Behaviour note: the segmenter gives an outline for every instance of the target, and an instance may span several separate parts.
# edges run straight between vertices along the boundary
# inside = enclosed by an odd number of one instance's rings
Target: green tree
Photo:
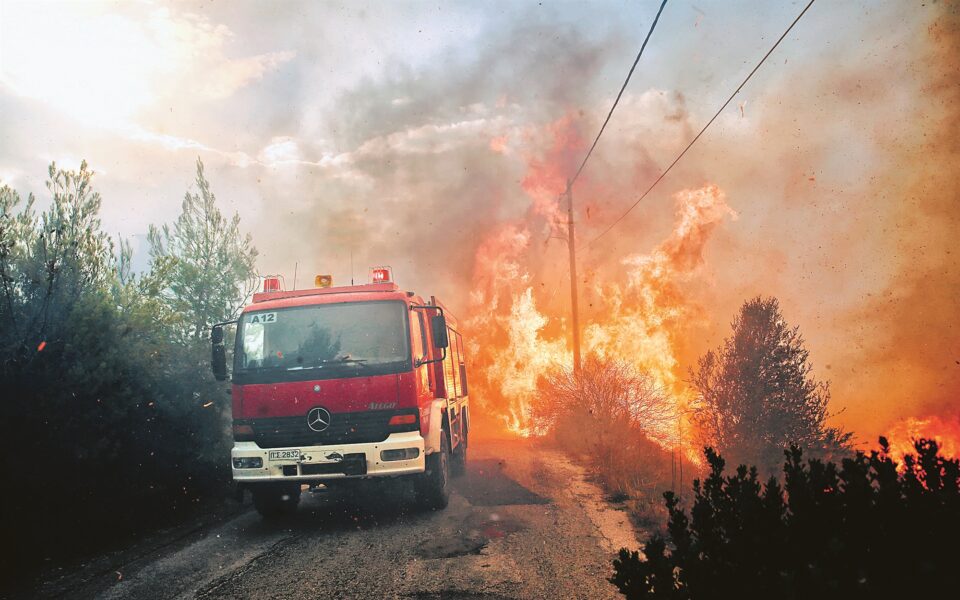
[[[239,215],[235,214],[231,219],[225,218],[217,206],[215,197],[205,176],[203,162],[198,157],[196,177],[197,193],[185,193],[181,214],[172,226],[166,224],[159,228],[151,226],[148,235],[152,265],[168,270],[168,279],[164,297],[175,312],[182,315],[185,321],[183,335],[185,339],[201,339],[213,323],[229,320],[234,317],[252,288],[255,274],[254,264],[257,253],[249,235],[241,235],[239,228]]]
[[[784,449],[796,444],[817,457],[844,450],[848,446],[850,435],[826,425],[827,409],[830,397],[829,383],[814,380],[808,352],[797,327],[790,328],[782,316],[777,299],[757,297],[744,303],[732,325],[733,333],[716,351],[709,351],[699,361],[698,370],[692,374],[692,382],[699,394],[695,417],[706,440],[734,462],[758,464],[765,473],[774,470]]]
[[[25,203],[13,189],[0,187],[0,467],[9,485],[0,496],[0,529],[17,552],[0,556],[0,582],[25,575],[41,558],[89,552],[126,535],[173,521],[205,500],[222,498],[229,478],[228,408],[222,388],[211,378],[205,344],[183,343],[183,323],[192,318],[166,297],[177,261],[173,256],[155,259],[149,273],[134,276],[129,270],[130,248],[121,242],[119,250],[101,228],[98,212],[102,200],[93,187],[93,173],[84,161],[77,172],[49,166],[50,206],[37,214],[32,196]],[[50,491],[54,471],[56,486],[70,493]]]
[[[71,312],[86,291],[105,286],[112,276],[113,243],[100,229],[99,211],[101,203],[100,194],[92,189],[93,172],[83,160],[79,171],[60,170],[54,162],[49,165],[47,187],[53,197],[50,207],[38,217],[33,211],[34,199],[31,194],[21,210],[19,194],[6,186],[0,190],[0,291],[3,297],[0,303],[0,350],[3,354],[5,368],[17,370],[35,356],[30,350],[41,344],[56,344],[63,335]]]

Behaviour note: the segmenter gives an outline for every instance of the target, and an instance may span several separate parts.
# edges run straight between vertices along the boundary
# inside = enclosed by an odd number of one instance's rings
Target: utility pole
[[[570,275],[573,340],[573,371],[575,376],[579,375],[581,366],[580,333],[578,307],[577,278],[575,248],[575,235],[572,190],[571,186],[572,182],[568,180],[566,191],[568,206],[568,243],[570,263]]]

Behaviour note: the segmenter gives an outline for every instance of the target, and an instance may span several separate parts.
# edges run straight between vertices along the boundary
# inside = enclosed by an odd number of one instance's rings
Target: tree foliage
[[[168,287],[162,295],[175,313],[184,316],[185,336],[197,339],[203,337],[212,324],[234,318],[244,298],[248,296],[254,282],[254,265],[257,254],[250,236],[240,234],[238,214],[227,220],[217,207],[216,198],[205,176],[203,162],[198,158],[196,168],[196,180],[197,192],[185,194],[180,215],[173,225],[151,226],[148,235],[152,260],[157,266],[169,262]]]
[[[783,487],[775,476],[761,486],[756,468],[739,467],[734,475],[723,476],[724,460],[710,448],[705,452],[711,470],[706,480],[694,482],[694,501],[688,516],[672,493],[664,494],[670,515],[669,543],[656,535],[644,545],[643,554],[622,549],[614,564],[613,582],[626,597],[670,600],[741,598],[805,599],[810,598],[907,598],[934,597],[947,590],[955,591],[960,560],[960,461],[941,456],[935,441],[919,440],[914,444],[918,455],[908,455],[900,469],[889,455],[887,441],[880,438],[880,450],[844,459],[841,466],[815,459],[804,462],[801,450],[795,447],[786,452]]]
[[[757,297],[744,303],[732,325],[733,333],[716,351],[708,351],[699,361],[698,369],[692,375],[692,382],[699,396],[694,417],[705,440],[734,461],[758,464],[763,472],[773,471],[784,449],[796,445],[818,456],[829,456],[848,447],[850,435],[825,424],[830,396],[829,383],[814,380],[808,352],[797,327],[789,327],[783,317],[777,299]]]
[[[0,515],[6,543],[19,551],[2,555],[2,571],[34,564],[43,557],[91,548],[122,535],[148,527],[187,509],[212,493],[220,497],[229,479],[229,444],[226,396],[209,374],[207,342],[182,336],[184,321],[194,323],[185,288],[171,286],[178,264],[172,260],[156,260],[148,274],[130,273],[130,247],[116,244],[103,232],[98,218],[101,197],[93,188],[93,173],[84,162],[76,172],[50,166],[47,187],[52,197],[49,208],[37,214],[33,196],[24,201],[9,187],[0,188],[0,439],[0,468],[9,484],[0,496]],[[238,270],[221,273],[222,289],[239,289]]]
[[[79,301],[81,293],[88,288],[105,286],[110,277],[110,268],[113,246],[108,237],[100,231],[99,211],[101,198],[91,187],[92,172],[84,161],[78,172],[64,171],[51,164],[47,185],[52,197],[50,208],[38,216],[33,209],[35,201],[31,194],[22,208],[19,194],[6,186],[0,189],[0,275],[3,299],[0,303],[0,349],[3,353],[3,372],[6,377],[16,376],[35,356],[30,350],[47,339],[57,339],[63,334],[68,316]]]

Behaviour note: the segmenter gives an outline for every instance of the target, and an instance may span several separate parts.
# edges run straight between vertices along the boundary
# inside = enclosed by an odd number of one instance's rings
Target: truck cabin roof
[[[393,282],[347,286],[255,293],[251,303],[243,309],[243,313],[251,311],[333,303],[396,300],[417,304],[427,304],[421,297],[411,292],[402,290]],[[456,329],[457,321],[435,297],[431,297],[430,304],[443,308],[449,326]]]

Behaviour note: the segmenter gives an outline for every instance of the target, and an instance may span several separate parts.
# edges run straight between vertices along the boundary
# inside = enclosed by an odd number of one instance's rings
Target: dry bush
[[[595,476],[611,496],[629,499],[641,521],[661,520],[648,512],[659,512],[661,494],[671,485],[671,455],[651,439],[648,432],[663,430],[677,418],[674,406],[649,376],[622,361],[591,356],[584,363],[579,374],[567,369],[556,370],[540,381],[538,397],[531,408],[535,431],[573,455],[592,468]]]

